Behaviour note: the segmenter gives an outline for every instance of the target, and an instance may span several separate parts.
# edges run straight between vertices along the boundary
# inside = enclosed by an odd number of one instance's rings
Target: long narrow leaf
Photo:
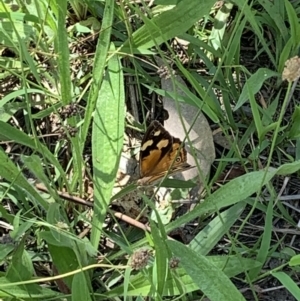
[[[68,182],[64,171],[57,159],[55,157],[49,150],[46,146],[42,145],[39,141],[35,140],[27,135],[23,132],[19,130],[4,122],[0,121],[1,135],[1,137],[4,141],[3,137],[4,138],[8,140],[12,140],[19,144],[27,146],[36,151],[45,157],[52,164],[57,168],[60,173],[60,175],[63,179],[66,186],[68,187]]]
[[[242,0],[234,0],[234,4],[235,2],[243,12],[245,16],[249,22],[255,33],[258,37],[260,42],[262,45],[265,52],[267,53],[270,60],[274,66],[276,66],[276,62],[274,57],[271,52],[259,27],[255,18],[255,12],[252,12],[249,6],[246,1]]]
[[[199,254],[193,251],[186,246],[178,242],[174,241],[168,241],[168,244],[176,257],[180,259],[180,264],[184,268],[186,272],[193,280],[193,281],[206,296],[212,301],[226,300],[235,301],[240,301],[245,300],[243,296],[230,280],[224,273],[223,271],[219,269],[209,261],[206,257]]]
[[[10,183],[14,185],[17,185],[20,189],[24,191],[24,194],[28,194],[31,198],[35,205],[38,205],[42,206],[45,210],[47,209],[49,205],[48,204],[26,179],[22,173],[21,172],[10,159],[0,147],[0,177],[2,177],[8,181]]]
[[[271,274],[278,279],[285,287],[296,299],[296,300],[300,301],[300,290],[298,284],[295,283],[286,273],[282,272],[278,272]]]
[[[70,69],[69,52],[68,39],[66,30],[65,26],[65,22],[67,11],[67,1],[61,1],[56,1],[58,8],[58,26],[57,33],[55,41],[55,45],[56,51],[58,55],[58,63],[59,75],[61,91],[61,100],[65,105],[71,102],[71,80]]]
[[[258,267],[250,271],[249,276],[251,279],[255,279],[261,270],[261,269],[263,265],[266,261],[269,251],[271,240],[272,230],[273,206],[273,202],[274,201],[270,200],[268,205],[266,217],[265,221],[265,225],[261,244],[257,257],[257,261],[261,263],[261,266]]]
[[[240,202],[233,206],[228,209],[215,218],[195,236],[193,240],[189,243],[189,247],[194,251],[202,255],[206,255],[214,248],[216,244],[226,233],[237,220],[243,211],[245,207],[245,202]]]
[[[234,179],[224,186],[219,189],[213,194],[208,197],[203,203],[199,205],[190,212],[178,218],[178,219],[166,226],[166,231],[167,233],[184,224],[189,222],[194,219],[205,214],[217,211],[224,207],[232,205],[245,199],[257,191],[260,187],[264,185],[270,181],[272,177],[278,174],[284,175],[293,173],[300,169],[300,161],[297,162],[285,164],[280,167],[281,168],[275,169],[270,168],[267,172],[263,170],[250,173]]]
[[[102,25],[99,37],[95,55],[95,59],[93,73],[93,80],[90,91],[88,99],[87,106],[85,114],[84,123],[82,127],[82,139],[81,152],[83,151],[84,145],[85,140],[88,133],[89,127],[99,94],[99,92],[103,77],[109,48],[111,35],[112,25],[114,14],[114,0],[107,0],[105,4],[104,14],[102,21]]]
[[[106,213],[108,204],[109,204],[116,175],[123,145],[124,125],[124,93],[123,74],[118,56],[113,56],[108,63],[108,69],[99,93],[94,117],[92,139],[93,164],[94,170],[94,207],[93,226],[91,240],[93,246],[97,246],[100,238],[100,234]]]
[[[247,85],[245,85],[240,96],[238,101],[234,109],[235,110],[239,109],[250,97],[249,98],[249,93],[253,93],[251,94],[253,95],[259,91],[266,80],[273,76],[278,76],[279,74],[275,72],[265,68],[259,68],[247,81]]]
[[[132,47],[135,49],[144,48],[142,49],[149,48],[155,45],[159,45],[167,40],[185,32],[196,22],[200,20],[204,15],[208,14],[215,1],[213,0],[202,1],[194,0],[182,0],[173,8],[156,16],[135,32],[132,37],[125,42],[121,49],[121,52],[129,48],[129,43],[132,43]]]

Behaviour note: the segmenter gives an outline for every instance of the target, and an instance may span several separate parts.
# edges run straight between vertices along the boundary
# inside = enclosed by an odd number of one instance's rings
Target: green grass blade
[[[27,168],[31,171],[34,176],[38,181],[39,182],[44,184],[48,191],[51,196],[55,198],[57,195],[56,191],[52,188],[48,177],[46,175],[43,166],[43,162],[40,157],[34,154],[30,155],[32,156],[23,156],[22,154],[21,158]]]
[[[276,30],[278,30],[278,34],[280,34],[280,38],[285,39],[285,44],[289,35],[289,31],[286,26],[285,20],[282,18],[285,17],[281,14],[281,10],[278,4],[283,5],[283,1],[274,1],[274,2],[259,0],[260,4],[264,7],[266,13],[269,15],[276,26]]]
[[[9,15],[10,22],[4,21],[3,20],[0,24],[0,34],[1,44],[7,46],[5,47],[10,47],[14,48],[15,51],[18,51],[18,48],[19,38],[26,42],[28,42],[29,38],[33,35],[34,31],[34,29],[30,26],[28,24],[24,24],[24,20],[18,20],[14,14],[7,14],[1,13],[2,17],[8,17]]]
[[[299,19],[297,15],[297,13],[291,3],[287,0],[284,1],[284,2],[289,21],[291,27],[290,29],[291,37],[293,42],[293,46],[296,48],[300,47],[299,46],[300,30]]]
[[[155,292],[159,297],[163,296],[163,293],[167,275],[168,265],[167,266],[168,260],[168,249],[165,243],[167,241],[161,236],[167,236],[160,233],[160,232],[158,228],[152,220],[151,222],[151,231],[155,248],[155,261],[153,269],[153,276],[152,274],[153,283],[155,287]],[[157,213],[156,216],[159,220],[159,217]],[[163,226],[161,222],[160,221],[160,226]]]
[[[124,109],[125,103],[123,76],[119,57],[115,56],[108,61],[108,68],[100,91],[99,91],[96,109],[94,113],[92,140],[93,165],[94,169],[94,207],[93,226],[91,238],[92,245],[96,247],[99,243],[100,233],[110,200],[114,184],[123,145],[124,125]]]
[[[4,122],[0,121],[1,134],[0,135],[3,140],[7,139],[8,141],[11,140],[15,141],[15,142],[29,147],[33,150],[37,151],[39,153],[49,161],[60,172],[60,175],[67,186],[68,186],[68,182],[64,171],[60,164],[56,158],[49,150],[46,146],[42,145],[38,140],[35,140],[27,135],[23,132],[15,128]]]
[[[168,273],[168,264],[171,254],[167,245],[166,246],[167,235],[165,231],[164,226],[158,212],[153,204],[147,199],[145,199],[150,208],[154,211],[158,226],[156,226],[153,220],[150,220],[151,230],[153,241],[155,248],[155,263],[153,269],[154,272],[152,278],[155,285],[157,297],[159,296],[163,296],[163,294]]]
[[[180,85],[175,79],[175,82],[180,88],[185,95],[183,96],[175,92],[171,91],[166,91],[158,88],[154,88],[146,84],[144,84],[145,87],[150,89],[151,90],[164,97],[169,97],[173,99],[176,99],[177,101],[186,103],[195,106],[195,108],[197,107],[207,114],[214,122],[219,122],[218,116],[215,113],[213,109],[217,109],[214,105],[212,110],[211,107],[206,104],[208,103],[213,105],[213,101],[207,93],[203,88],[198,82],[197,85],[196,83],[198,92],[199,92],[202,99],[198,97],[183,85]],[[184,72],[186,77],[188,72]],[[192,80],[191,85],[196,80]],[[205,97],[205,102],[201,100]]]
[[[279,58],[278,69],[277,67],[278,72],[282,73],[283,70],[286,62],[290,57],[292,52],[293,48],[294,47],[292,38],[290,38],[284,46],[282,50],[281,51]],[[281,78],[278,78],[278,82],[281,82]]]
[[[226,233],[237,220],[243,211],[245,207],[245,202],[240,202],[220,214],[221,215],[216,217],[197,234],[189,244],[189,248],[199,254],[204,255],[208,254],[215,246],[217,243]]]
[[[265,52],[267,53],[270,60],[275,67],[276,67],[276,63],[275,59],[268,46],[263,35],[259,26],[255,18],[255,14],[254,10],[253,13],[247,3],[243,0],[235,0],[234,2],[238,5],[241,10],[242,11],[249,22],[252,28],[252,29],[258,37],[260,42],[262,45]]]
[[[22,190],[24,191],[24,194],[30,195],[32,200],[35,205],[38,205],[42,206],[46,211],[49,205],[48,204],[26,179],[21,172],[9,158],[2,149],[1,147],[0,149],[0,176],[7,180],[10,183],[17,186]]]
[[[258,275],[266,261],[269,251],[273,226],[272,219],[273,221],[273,200],[271,199],[268,204],[266,216],[264,229],[261,243],[260,248],[257,255],[257,261],[261,263],[261,266],[258,267],[254,269],[249,272],[249,276],[251,279],[255,279]]]
[[[290,129],[288,133],[289,137],[293,139],[298,138],[300,137],[300,106],[295,106],[294,111],[292,117],[292,124]]]
[[[236,105],[234,109],[235,110],[237,110],[250,98],[249,93],[253,95],[258,92],[261,88],[264,82],[271,77],[274,76],[278,77],[280,75],[279,74],[275,72],[265,68],[259,68],[247,81],[247,83],[243,88],[242,92]]]
[[[277,273],[272,273],[273,276],[278,279],[287,290],[294,296],[296,300],[300,301],[300,290],[298,284],[295,283],[286,273],[282,272],[275,272]]]
[[[263,137],[262,132],[263,134],[264,128],[262,123],[262,119],[260,115],[258,105],[256,100],[254,96],[256,92],[252,92],[248,82],[246,82],[245,87],[248,88],[248,95],[250,102],[251,110],[253,117],[254,122],[259,140],[260,145],[262,142]]]

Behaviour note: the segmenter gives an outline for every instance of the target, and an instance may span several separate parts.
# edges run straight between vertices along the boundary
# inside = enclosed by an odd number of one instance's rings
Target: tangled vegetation
[[[1,261],[0,300],[107,300],[111,299],[200,300],[300,300],[299,278],[300,260],[299,200],[300,136],[299,76],[300,0],[234,0],[230,1],[172,0],[119,1],[71,0],[0,1],[0,49],[1,53],[0,106],[0,249]],[[175,107],[190,105],[196,113],[206,117],[214,138],[216,158],[212,164],[208,175],[200,176],[203,186],[201,193],[190,204],[187,191],[193,181],[169,181],[170,185],[185,196],[184,201],[172,202],[159,211],[154,202],[156,195],[140,189],[135,182],[119,185],[126,176],[121,168],[124,155],[126,164],[138,153],[141,134],[152,119],[164,120],[163,97],[173,97]],[[175,87],[181,86],[183,94],[170,93],[162,88],[161,81],[168,78]],[[187,138],[186,145],[194,148]],[[179,84],[179,76],[186,85]]]

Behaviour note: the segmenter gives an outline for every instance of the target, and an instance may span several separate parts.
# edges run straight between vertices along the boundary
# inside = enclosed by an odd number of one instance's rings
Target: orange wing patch
[[[153,121],[148,128],[142,141],[140,156],[140,177],[139,184],[150,184],[162,178],[168,173],[170,174],[183,171],[192,168],[187,162],[187,154],[183,144],[179,139],[172,136],[170,134],[158,121]]]

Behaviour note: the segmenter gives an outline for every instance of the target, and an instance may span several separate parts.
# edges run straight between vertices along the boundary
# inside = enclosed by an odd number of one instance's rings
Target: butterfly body
[[[143,184],[149,184],[164,177],[167,173],[171,174],[189,169],[191,166],[187,162],[187,154],[183,144],[179,139],[174,137],[157,121],[152,121],[146,132],[142,141],[140,153],[140,174],[141,178],[139,182]]]

